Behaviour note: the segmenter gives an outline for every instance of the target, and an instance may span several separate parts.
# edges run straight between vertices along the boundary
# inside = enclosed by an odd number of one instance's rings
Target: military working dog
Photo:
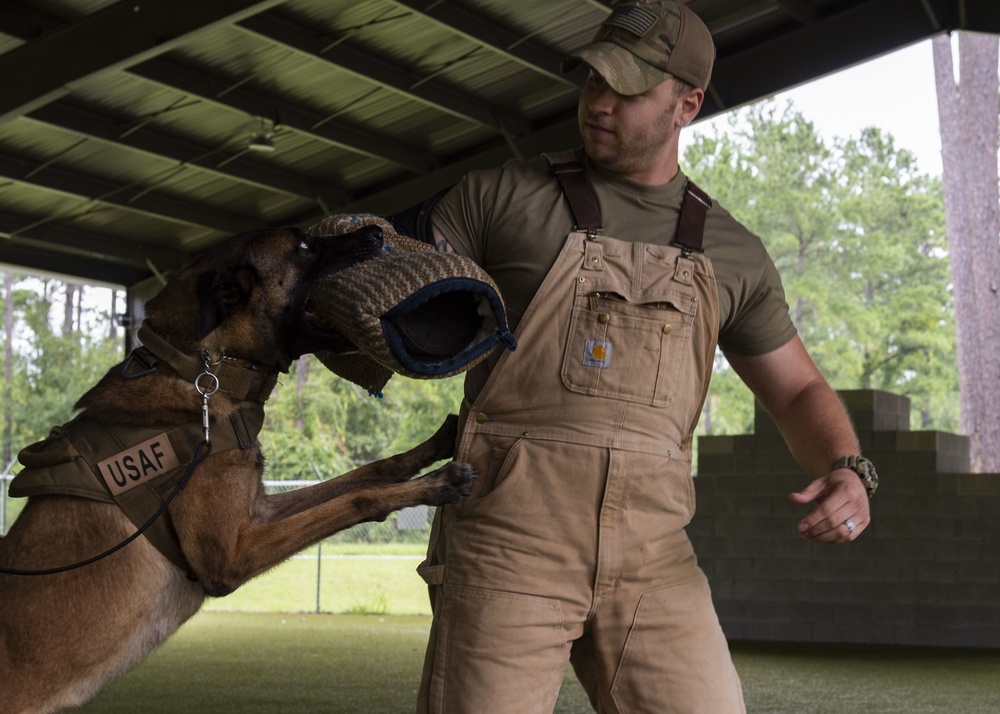
[[[79,416],[21,454],[26,467],[11,486],[29,500],[0,546],[0,709],[9,713],[48,712],[78,706],[144,658],[198,610],[207,596],[222,596],[316,541],[362,521],[379,520],[405,506],[454,502],[466,494],[475,470],[455,461],[415,479],[423,468],[452,456],[456,429],[453,416],[424,444],[314,486],[269,496],[261,484],[265,461],[255,437],[263,422],[263,405],[278,377],[302,353],[352,351],[346,337],[318,330],[310,318],[307,294],[314,280],[367,259],[382,248],[379,229],[367,227],[349,235],[313,238],[295,229],[268,229],[229,238],[177,272],[146,306],[140,337],[142,344],[78,400]]]

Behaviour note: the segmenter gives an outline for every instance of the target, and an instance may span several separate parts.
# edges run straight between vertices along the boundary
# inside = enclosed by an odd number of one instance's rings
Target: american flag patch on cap
[[[658,19],[657,14],[645,8],[632,5],[623,5],[615,8],[612,13],[603,24],[605,28],[618,27],[639,36],[643,36]]]

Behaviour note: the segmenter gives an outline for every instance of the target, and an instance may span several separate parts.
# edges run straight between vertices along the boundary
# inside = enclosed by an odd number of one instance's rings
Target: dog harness
[[[8,494],[13,497],[64,495],[117,504],[138,529],[154,515],[194,461],[196,452],[206,439],[205,424],[199,421],[178,425],[133,426],[121,424],[107,424],[87,416],[86,411],[69,422],[52,430],[46,439],[23,449],[17,457],[24,468],[11,482]],[[219,390],[238,400],[253,403],[233,411],[226,420],[213,425],[210,442],[212,453],[253,447],[264,420],[263,404],[276,383],[277,374],[225,360],[217,366],[214,376],[219,380]],[[140,379],[152,374],[163,365],[194,385],[207,368],[199,356],[181,351],[144,323],[137,334],[143,345],[133,350],[122,364],[120,373],[127,379]],[[166,511],[145,530],[144,535],[165,557],[190,574],[191,570]]]

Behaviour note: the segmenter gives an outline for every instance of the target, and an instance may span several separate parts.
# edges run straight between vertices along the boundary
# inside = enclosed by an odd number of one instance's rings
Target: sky
[[[941,175],[941,153],[931,41],[925,40],[894,52],[776,95],[778,102],[791,101],[804,117],[815,124],[818,134],[827,141],[837,137],[857,137],[863,128],[873,126],[892,134],[897,148],[907,149],[917,157],[917,166],[922,173]],[[681,152],[695,133],[725,120],[714,117],[693,125],[685,141],[685,132],[681,132]]]

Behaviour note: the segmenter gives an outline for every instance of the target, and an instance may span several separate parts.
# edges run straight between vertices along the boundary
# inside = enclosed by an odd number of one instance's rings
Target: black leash
[[[206,439],[197,445],[192,461],[170,494],[163,502],[157,510],[137,531],[120,543],[104,552],[82,561],[69,565],[47,569],[37,570],[23,570],[4,567],[0,566],[0,574],[28,576],[57,574],[86,566],[111,555],[120,550],[143,534],[163,513],[179,492],[184,488],[197,467],[203,459],[210,455],[212,449],[211,442]],[[204,448],[204,453],[199,452]]]

